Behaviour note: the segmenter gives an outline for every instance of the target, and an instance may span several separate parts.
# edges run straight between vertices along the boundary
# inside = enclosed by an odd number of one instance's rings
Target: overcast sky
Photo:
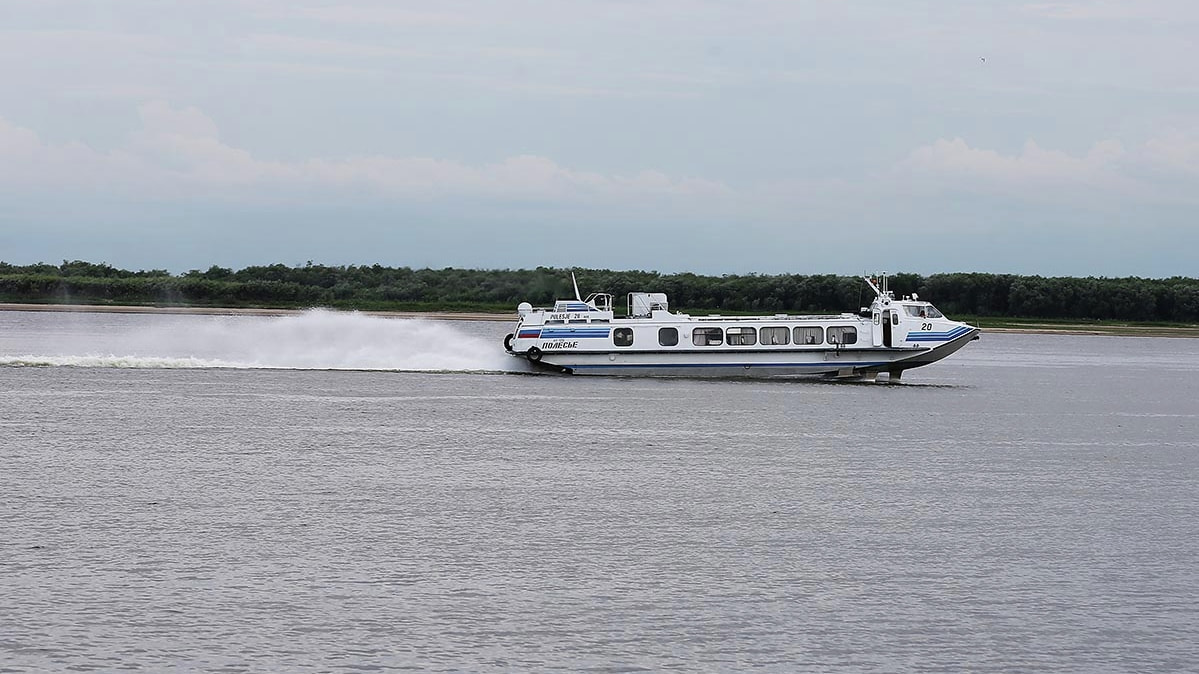
[[[22,264],[81,259],[135,269],[316,263],[511,268],[545,265],[717,273],[816,273],[985,271],[1051,275],[1199,276],[1199,3],[1192,0],[641,0],[442,0],[431,2],[352,0],[1,0],[0,19],[0,260]]]

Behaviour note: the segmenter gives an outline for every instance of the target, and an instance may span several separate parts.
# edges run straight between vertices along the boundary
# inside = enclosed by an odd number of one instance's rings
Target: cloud
[[[238,45],[243,59],[231,60],[225,67],[304,76],[370,76],[395,81],[444,83],[509,94],[517,93],[543,97],[600,98],[678,98],[692,95],[697,79],[672,75],[668,72],[646,74],[643,63],[621,66],[609,62],[600,68],[585,65],[582,54],[568,48],[533,46],[473,46],[467,41],[422,42],[422,48],[402,47],[359,40],[317,39],[274,33],[256,33],[240,38]]]
[[[185,137],[215,139],[220,135],[216,124],[199,110],[193,107],[177,109],[162,101],[154,101],[141,106],[138,111],[143,124],[145,133],[153,135],[181,136]]]
[[[1149,140],[1141,151],[1146,164],[1159,169],[1163,172],[1199,176],[1199,136],[1192,136],[1177,130],[1169,130],[1162,137]]]
[[[1121,22],[1142,20],[1163,21],[1173,21],[1186,16],[1193,5],[1189,0],[1139,0],[1135,2],[1104,0],[1074,0],[1065,1],[1025,4],[1022,9],[1029,14],[1059,20],[1094,21],[1114,21]]]
[[[971,147],[962,137],[950,140],[940,139],[929,145],[918,148],[912,152],[905,163],[905,167],[930,174],[953,175],[1023,186],[1041,183],[1091,183],[1108,177],[1114,165],[1125,153],[1122,145],[1117,141],[1105,141],[1095,144],[1086,155],[1076,157],[1061,151],[1044,149],[1032,140],[1027,141],[1019,154],[1004,155],[997,151]]]
[[[44,147],[36,133],[31,130],[14,125],[0,118],[0,157],[10,158],[9,163],[16,163],[11,160],[28,158],[39,152]]]
[[[122,53],[126,54],[155,52],[164,50],[170,46],[170,40],[161,36],[130,32],[89,29],[36,29],[16,30],[0,30],[0,40],[5,46],[5,50],[22,50],[36,53],[63,52],[75,54]]]
[[[338,57],[372,59],[383,58],[397,58],[428,57],[427,53],[416,50],[341,40],[306,38],[280,34],[255,33],[244,37],[240,42],[241,49],[248,54],[276,54],[289,56]]]
[[[54,146],[41,140],[35,132],[0,120],[0,174],[9,185],[60,192],[74,188],[102,187],[129,195],[146,194],[172,198],[200,197],[234,200],[309,197],[314,191],[334,194],[347,191],[383,199],[414,200],[465,198],[566,203],[615,203],[644,200],[727,196],[731,190],[721,183],[697,178],[678,178],[650,169],[627,175],[608,174],[565,167],[545,156],[521,155],[482,165],[429,157],[364,156],[341,158],[310,158],[293,161],[268,160],[223,142],[216,124],[195,107],[177,108],[159,100],[143,105],[139,110],[142,126],[124,147],[104,153],[77,142]]]
[[[125,153],[101,153],[84,144],[75,141],[59,144],[46,143],[32,130],[17,126],[0,117],[0,193],[6,190],[15,194],[26,195],[36,192],[46,192],[64,199],[79,193],[113,188],[129,181],[149,183],[140,163]]]
[[[1196,203],[1199,199],[1192,188],[1199,173],[1199,135],[1169,128],[1142,143],[1128,147],[1118,140],[1110,139],[1096,142],[1084,153],[1075,155],[1064,151],[1044,148],[1032,140],[1027,141],[1018,153],[1005,154],[996,150],[974,147],[962,138],[942,139],[916,149],[895,168],[902,177],[901,183],[921,192],[951,191],[1002,196],[1021,201],[1071,203],[1084,207],[1120,202],[1169,204]]]
[[[223,140],[218,125],[200,109],[155,101],[139,107],[140,128],[111,150],[101,150],[77,141],[52,144],[33,131],[0,119],[0,189],[25,194],[99,193],[132,200],[250,204],[295,204],[366,200],[382,204],[432,204],[454,208],[465,202],[518,203],[586,211],[597,208],[628,209],[657,218],[672,215],[773,224],[813,216],[831,222],[845,217],[862,218],[885,201],[905,200],[912,204],[947,193],[996,196],[1015,204],[1054,204],[1096,208],[1116,203],[1163,204],[1195,203],[1193,184],[1199,173],[1199,135],[1171,129],[1132,147],[1113,139],[1098,141],[1081,154],[1051,149],[1029,139],[1016,153],[974,146],[962,138],[940,139],[915,149],[895,165],[877,167],[856,178],[798,179],[784,175],[734,188],[719,180],[672,174],[651,168],[622,172],[600,172],[562,164],[551,157],[528,153],[477,163],[432,156],[368,155],[271,159]]]
[[[418,11],[392,7],[364,6],[330,6],[328,7],[313,7],[290,10],[293,15],[322,22],[395,27],[421,27],[463,25],[476,22],[466,13],[432,12]]]

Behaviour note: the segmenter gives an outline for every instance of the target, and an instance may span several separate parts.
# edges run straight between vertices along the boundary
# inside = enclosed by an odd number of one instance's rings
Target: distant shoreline
[[[1138,337],[1199,338],[1199,327],[1122,326],[1100,327],[1084,324],[1055,324],[1054,326],[1004,327],[981,327],[983,334],[996,333],[1060,335],[1123,336]]]
[[[301,314],[310,309],[280,309],[184,306],[89,305],[71,304],[40,304],[0,303],[0,311],[157,314],[236,316],[283,316]],[[1015,327],[982,327],[983,333],[1120,336],[1199,338],[1199,326],[1099,326],[1083,323],[1071,324],[1061,323],[1043,324],[1032,323]],[[356,313],[382,317],[467,321],[506,322],[515,320],[516,314],[469,312],[419,312],[362,310]],[[331,309],[331,311],[347,311],[340,309]]]
[[[312,309],[288,309],[225,307],[181,306],[96,305],[0,303],[0,311],[64,312],[87,313],[173,314],[231,316],[283,316],[300,314]],[[489,321],[514,321],[517,314],[501,314],[470,312],[421,312],[353,310],[357,313],[383,317],[419,318],[442,320]],[[329,309],[337,312],[348,311],[341,309]]]

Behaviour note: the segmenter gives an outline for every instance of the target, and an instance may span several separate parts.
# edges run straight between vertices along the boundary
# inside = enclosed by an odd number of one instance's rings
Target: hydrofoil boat
[[[858,312],[832,315],[696,316],[671,311],[665,293],[629,292],[624,316],[616,317],[611,294],[595,293],[582,300],[575,282],[575,299],[558,300],[548,309],[520,303],[515,330],[503,340],[507,352],[548,370],[577,375],[728,377],[779,377],[812,376],[835,378],[872,379],[885,372],[891,382],[899,380],[905,370],[934,363],[957,351],[979,336],[979,328],[949,318],[915,294],[897,299],[888,287],[886,274],[878,278],[862,277],[876,297]]]

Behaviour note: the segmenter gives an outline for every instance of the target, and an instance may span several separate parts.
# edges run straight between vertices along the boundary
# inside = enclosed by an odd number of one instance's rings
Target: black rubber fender
[[[543,352],[539,348],[534,346],[535,347],[530,347],[526,353],[526,358],[530,361],[534,363],[540,362],[543,356]]]
[[[514,334],[510,333],[506,335],[503,341],[504,347],[507,352],[512,352],[512,347],[511,345],[514,338]]]

